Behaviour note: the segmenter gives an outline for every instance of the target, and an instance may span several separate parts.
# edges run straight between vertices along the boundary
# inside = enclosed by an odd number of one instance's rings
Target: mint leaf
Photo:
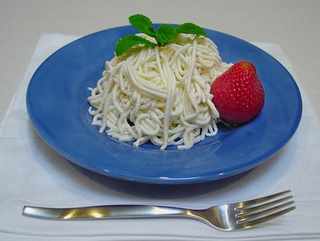
[[[115,51],[116,51],[116,55],[119,56],[121,55],[130,49],[134,47],[144,46],[149,47],[155,47],[155,44],[141,37],[132,35],[128,35],[130,36],[126,36],[118,40]]]
[[[146,34],[151,36],[154,37],[155,35],[155,33],[152,27],[152,22],[149,18],[145,16],[140,14],[136,14],[129,17],[129,21],[133,27],[134,27],[139,31]]]
[[[177,32],[175,27],[170,25],[160,25],[159,29],[156,32],[156,33],[155,37],[159,45],[162,46],[172,42],[176,39],[178,33]]]
[[[192,23],[185,23],[177,27],[177,32],[179,33],[194,34],[198,36],[206,36],[206,31],[205,33],[204,29],[197,25]]]

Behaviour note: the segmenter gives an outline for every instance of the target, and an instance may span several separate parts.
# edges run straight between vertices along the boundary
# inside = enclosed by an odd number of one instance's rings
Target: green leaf
[[[156,32],[156,36],[155,36],[158,43],[158,44],[162,46],[172,42],[175,40],[178,34],[175,27],[170,25],[160,25],[159,29]]]
[[[155,44],[141,37],[133,35],[128,35],[130,36],[126,36],[118,40],[115,51],[116,51],[116,55],[119,56],[121,55],[130,49],[134,47],[143,47],[141,46],[150,47],[155,47]]]
[[[185,23],[177,27],[177,32],[179,33],[194,34],[198,36],[206,36],[206,31],[205,33],[204,29],[197,25],[192,23]]]
[[[133,27],[134,27],[139,31],[146,34],[151,36],[153,37],[155,36],[155,32],[152,27],[152,22],[149,18],[145,16],[140,14],[136,14],[129,17],[129,21]]]

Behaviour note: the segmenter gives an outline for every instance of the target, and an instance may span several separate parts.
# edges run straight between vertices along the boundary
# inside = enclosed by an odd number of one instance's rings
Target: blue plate
[[[177,151],[173,147],[163,152],[149,143],[139,148],[135,148],[128,144],[119,142],[103,134],[98,133],[97,128],[91,125],[91,118],[88,113],[88,107],[87,98],[89,94],[88,87],[94,87],[104,68],[104,61],[112,58],[116,41],[121,37],[135,32],[133,28],[128,26],[123,26],[94,33],[73,42],[60,49],[48,58],[35,72],[28,87],[27,96],[27,108],[34,127],[43,140],[59,153],[72,162],[86,169],[111,177],[145,183],[172,184],[197,183],[225,178],[248,170],[260,164],[281,148],[290,138],[297,128],[301,117],[302,103],[299,90],[293,78],[281,64],[267,53],[247,42],[240,39],[217,31],[207,30],[208,35],[217,45],[223,60],[227,62],[235,62],[243,59],[254,62],[265,90],[265,103],[262,113],[253,121],[238,128],[230,129],[220,129],[218,136],[207,138],[189,150]]]

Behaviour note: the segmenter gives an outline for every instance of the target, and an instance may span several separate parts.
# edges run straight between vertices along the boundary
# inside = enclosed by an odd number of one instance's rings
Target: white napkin
[[[303,116],[299,129],[287,145],[274,157],[245,175],[227,182],[175,187],[168,187],[128,183],[86,173],[73,165],[53,151],[34,133],[25,109],[25,95],[26,87],[37,66],[56,50],[77,37],[59,34],[43,34],[39,41],[25,76],[0,125],[0,240],[7,240],[171,240],[273,240],[293,240],[320,239],[320,208],[320,190],[317,185],[320,184],[320,161],[318,160],[320,136],[319,131],[320,124],[307,97],[303,94]],[[206,225],[193,220],[172,219],[80,221],[53,221],[29,218],[21,215],[22,206],[28,204],[50,206],[70,206],[108,204],[143,204],[166,205],[194,208],[202,208],[217,204],[247,199],[287,189],[291,189],[295,195],[297,210],[252,230],[227,233],[217,231]],[[293,73],[290,63],[278,45],[265,43],[254,43],[275,57]]]

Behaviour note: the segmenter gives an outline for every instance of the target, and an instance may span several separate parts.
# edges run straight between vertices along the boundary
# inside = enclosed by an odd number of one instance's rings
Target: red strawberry
[[[264,92],[263,87],[257,75],[255,66],[249,62],[245,61],[240,61],[232,66],[225,72],[223,74],[216,78],[211,87],[211,92],[213,95],[213,102],[220,114],[220,118],[224,121],[234,124],[241,124],[249,121],[259,114],[264,104]]]

